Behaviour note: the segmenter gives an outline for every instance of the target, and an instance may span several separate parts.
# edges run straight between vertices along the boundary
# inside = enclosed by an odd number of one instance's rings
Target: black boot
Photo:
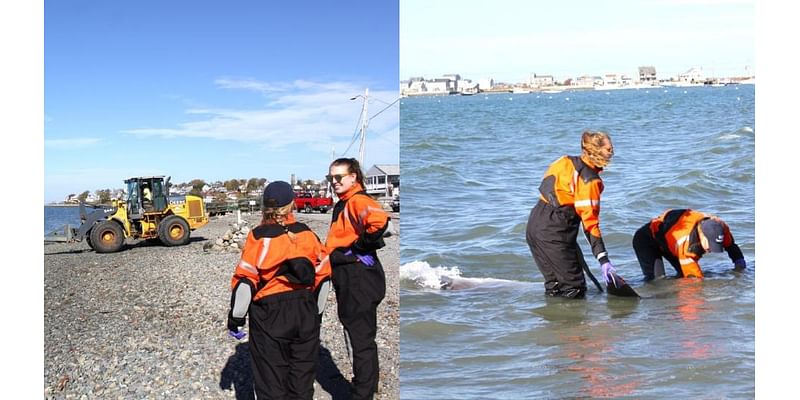
[[[574,299],[581,299],[585,298],[585,289],[575,288],[570,288],[565,290],[561,291],[559,295],[562,297]]]
[[[547,296],[556,297],[561,296],[561,292],[559,283],[557,282],[546,282],[544,286],[545,286],[545,293]]]

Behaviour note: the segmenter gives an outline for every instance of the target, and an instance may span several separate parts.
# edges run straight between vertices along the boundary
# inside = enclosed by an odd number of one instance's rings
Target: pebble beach
[[[122,252],[107,254],[96,254],[86,243],[44,244],[44,393],[46,399],[254,399],[248,340],[238,341],[227,334],[226,318],[230,302],[230,280],[240,254],[236,250],[218,251],[210,246],[239,222],[235,213],[212,218],[208,224],[193,232],[189,245],[174,247],[130,239]],[[386,272],[386,296],[378,309],[378,343],[381,374],[377,399],[398,399],[399,392],[399,213],[391,213],[393,234],[385,238],[386,246],[377,252]],[[352,372],[341,325],[337,318],[335,293],[331,291],[322,321],[320,355],[314,399],[348,399]],[[298,221],[305,223],[324,241],[332,215],[296,213]],[[261,215],[254,213],[240,216],[251,228],[257,225]]]

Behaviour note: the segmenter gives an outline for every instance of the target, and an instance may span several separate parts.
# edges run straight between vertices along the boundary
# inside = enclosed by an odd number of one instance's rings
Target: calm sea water
[[[80,224],[79,207],[62,207],[44,206],[44,234],[50,233],[51,231],[62,228],[64,224],[69,224],[77,228]]]
[[[406,98],[401,101],[401,166],[403,173],[403,208],[401,254],[401,395],[403,399],[570,398],[618,397],[637,398],[753,398],[755,389],[755,253],[754,86],[659,88],[636,90]],[[538,197],[537,188],[548,165],[563,154],[578,155],[580,133],[587,128],[610,132],[616,155],[602,176],[606,187],[602,200],[601,227],[609,253],[619,272],[644,298],[639,301],[602,295],[591,285],[585,302],[545,298],[541,276],[524,241],[527,218]],[[706,280],[668,279],[645,285],[630,242],[636,229],[668,208],[691,208],[718,215],[728,223],[749,264],[746,273],[734,273],[727,254],[708,254],[700,260]],[[596,276],[600,274],[583,235],[578,239]],[[442,275],[454,280],[461,290],[438,290]]]

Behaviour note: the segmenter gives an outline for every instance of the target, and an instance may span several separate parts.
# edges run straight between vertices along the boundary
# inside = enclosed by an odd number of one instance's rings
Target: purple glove
[[[746,262],[744,258],[743,258],[736,260],[734,263],[734,270],[737,271],[741,271],[745,269],[746,267]]]
[[[375,258],[370,255],[360,255],[352,252],[352,250],[349,250],[344,254],[348,256],[353,255],[360,261],[360,262],[369,267],[371,267],[375,265]]]
[[[243,331],[237,331],[229,330],[229,335],[237,339],[238,340],[242,340],[247,334]]]
[[[610,262],[603,263],[601,266],[602,272],[607,284],[613,281],[614,281],[613,275],[610,274],[616,274],[616,270],[611,262],[609,261]]]

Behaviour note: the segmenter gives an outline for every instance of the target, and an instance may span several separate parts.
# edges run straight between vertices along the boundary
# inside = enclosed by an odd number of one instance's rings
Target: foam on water
[[[424,261],[414,261],[400,266],[400,279],[413,282],[420,288],[437,289],[464,289],[478,287],[494,287],[503,285],[524,284],[523,282],[494,278],[463,277],[458,266],[450,267],[443,266],[431,267],[430,264]]]

